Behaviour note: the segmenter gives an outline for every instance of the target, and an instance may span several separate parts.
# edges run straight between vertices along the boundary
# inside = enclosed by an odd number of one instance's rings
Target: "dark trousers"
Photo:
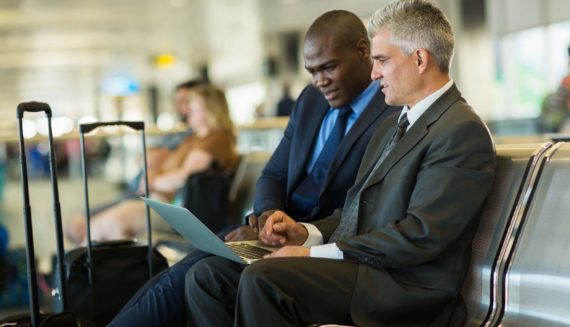
[[[352,324],[350,309],[353,290],[356,280],[358,265],[347,261],[313,258],[287,258],[265,259],[246,266],[218,257],[208,257],[193,265],[186,275],[186,305],[191,326],[301,326],[316,323],[333,323]]]
[[[155,276],[144,285],[128,302],[108,326],[116,327],[129,326],[187,326],[186,315],[184,309],[184,279],[187,272],[195,263],[211,255],[200,251],[196,250],[174,265],[166,270]],[[221,231],[218,235],[222,238],[231,231],[240,226],[231,226]]]
[[[194,263],[210,255],[199,251],[195,251],[168,269],[155,276],[144,285],[129,301],[112,321],[108,326],[124,327],[131,326],[187,326],[186,317],[184,306],[184,276]]]

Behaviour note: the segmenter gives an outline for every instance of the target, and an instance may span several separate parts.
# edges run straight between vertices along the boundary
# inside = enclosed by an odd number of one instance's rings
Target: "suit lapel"
[[[290,190],[294,190],[299,184],[305,176],[307,164],[311,157],[313,148],[318,134],[320,130],[321,124],[330,107],[322,95],[318,92],[318,96],[307,98],[303,107],[302,115],[295,117],[298,121],[295,128],[297,136],[291,146],[291,156],[295,157],[291,162],[292,177],[290,181]],[[312,140],[309,142],[306,140]]]
[[[364,186],[367,187],[381,181],[396,163],[400,160],[420,142],[429,132],[429,127],[435,122],[456,102],[462,97],[454,84],[453,86],[429,107],[406,133],[390,154],[388,155],[374,174]],[[382,141],[382,146],[374,158],[377,160],[389,137]],[[390,136],[394,133],[395,125],[391,130]],[[372,164],[374,167],[375,161]]]
[[[328,186],[331,181],[338,170],[342,165],[348,154],[355,143],[362,135],[388,107],[383,100],[383,94],[378,90],[358,119],[347,134],[343,139],[337,151],[320,190],[321,195]]]

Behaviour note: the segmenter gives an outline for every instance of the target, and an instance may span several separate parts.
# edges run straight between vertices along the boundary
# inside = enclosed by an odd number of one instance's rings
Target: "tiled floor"
[[[49,180],[39,180],[30,182],[30,195],[33,224],[35,249],[38,262],[38,268],[41,273],[50,273],[51,267],[51,257],[55,252],[55,235],[53,217],[52,193]],[[9,249],[24,248],[25,241],[24,226],[22,208],[22,194],[20,182],[14,181],[6,184],[4,192],[4,198],[0,203],[0,223],[6,226],[9,231],[10,238]],[[60,200],[63,224],[70,220],[73,215],[82,211],[84,207],[83,183],[81,179],[70,180],[62,178],[59,183]],[[111,183],[103,180],[94,178],[89,181],[90,203],[93,205],[113,198],[119,194],[119,190]],[[0,308],[0,318],[25,310],[25,308]],[[73,248],[72,244],[66,240],[65,245],[66,250]]]

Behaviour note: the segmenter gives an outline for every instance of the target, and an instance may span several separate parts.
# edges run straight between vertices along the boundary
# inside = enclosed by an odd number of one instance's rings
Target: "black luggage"
[[[68,307],[70,311],[88,318],[101,326],[109,323],[136,291],[152,276],[168,267],[166,259],[153,248],[149,207],[146,208],[146,215],[148,231],[147,245],[140,245],[131,240],[122,240],[102,242],[92,242],[90,230],[90,211],[88,185],[88,172],[85,151],[85,142],[84,135],[102,126],[126,126],[141,132],[142,138],[143,164],[143,172],[146,188],[145,193],[148,198],[148,184],[144,122],[116,121],[112,122],[100,122],[80,125],[81,152],[84,188],[85,208],[87,223],[87,246],[75,249],[66,254],[65,260],[68,297]]]
[[[231,182],[231,178],[230,174],[219,167],[215,162],[209,169],[189,176],[180,192],[180,196],[182,200],[182,206],[189,210],[197,217],[211,230],[215,233],[217,233],[229,225],[229,191]]]
[[[83,319],[78,319],[74,314],[66,312],[46,314],[40,313],[36,271],[34,246],[28,183],[28,176],[23,133],[22,120],[25,112],[45,112],[48,120],[49,160],[53,195],[54,220],[56,233],[57,259],[60,269],[54,273],[61,283],[64,279],[63,272],[65,265],[63,261],[63,238],[59,197],[59,191],[57,181],[57,173],[55,163],[55,156],[51,124],[52,111],[47,103],[29,102],[19,104],[17,108],[17,114],[19,125],[19,139],[22,180],[23,208],[25,222],[26,244],[26,258],[28,269],[28,281],[30,304],[30,314],[22,314],[0,319],[0,326],[59,326],[63,327],[94,326],[90,321]],[[62,311],[67,310],[66,290],[63,286],[55,293],[62,305]]]

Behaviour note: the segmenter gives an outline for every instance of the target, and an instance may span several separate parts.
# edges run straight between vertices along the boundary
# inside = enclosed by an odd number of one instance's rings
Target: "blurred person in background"
[[[557,90],[553,93],[547,95],[543,101],[541,108],[541,113],[539,119],[539,130],[542,132],[555,132],[570,133],[570,71],[563,79]],[[570,45],[568,51],[569,67],[570,65]]]
[[[282,98],[278,101],[277,106],[277,116],[290,116],[290,115],[295,103],[295,100],[291,97],[290,92],[290,86],[287,82],[283,86],[283,91]]]
[[[189,94],[186,119],[192,131],[174,150],[170,150],[160,162],[149,167],[148,173],[149,179],[149,191],[151,197],[165,202],[173,202],[177,193],[189,176],[207,170],[214,164],[228,171],[234,171],[239,159],[236,149],[236,138],[234,132],[234,126],[229,115],[229,110],[226,98],[222,90],[214,86],[202,85],[194,88]],[[131,197],[99,212],[91,216],[91,235],[93,240],[100,241],[131,238],[146,232],[146,207],[142,201],[135,197]],[[86,223],[84,214],[74,218],[66,228],[66,233],[69,238],[78,244],[84,243],[86,236]],[[171,230],[161,219],[153,220],[155,228],[159,230]],[[144,194],[144,181],[136,192],[137,196]]]

